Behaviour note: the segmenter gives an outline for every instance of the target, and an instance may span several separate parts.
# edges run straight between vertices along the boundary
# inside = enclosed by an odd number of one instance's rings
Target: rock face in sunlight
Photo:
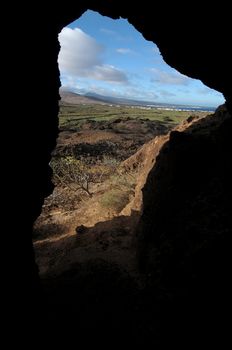
[[[207,10],[193,2],[184,7],[174,2],[170,4],[145,0],[126,7],[123,0],[75,1],[67,0],[62,8],[55,4],[51,11],[43,3],[36,1],[32,15],[28,17],[28,11],[21,13],[18,25],[20,32],[20,52],[14,50],[16,76],[20,84],[15,97],[19,106],[27,102],[22,119],[17,113],[12,113],[10,122],[17,124],[14,142],[20,161],[20,176],[10,181],[10,187],[14,195],[12,201],[16,217],[11,220],[20,252],[15,260],[10,278],[14,283],[12,300],[20,310],[14,309],[20,325],[30,298],[33,302],[29,305],[33,315],[28,318],[30,325],[25,326],[24,332],[33,324],[40,337],[45,327],[50,335],[56,334],[58,340],[63,334],[65,339],[82,340],[87,344],[92,340],[97,343],[111,336],[111,343],[129,340],[129,345],[162,344],[199,344],[202,336],[204,345],[217,345],[230,340],[227,321],[231,311],[231,290],[229,285],[231,256],[231,166],[232,99],[231,82],[231,52],[228,45],[231,41],[229,10],[226,5],[220,7],[212,5]],[[58,122],[59,74],[57,59],[59,50],[58,33],[66,25],[81,16],[88,8],[115,19],[121,17],[126,18],[148,40],[154,41],[158,46],[166,62],[184,74],[201,80],[206,85],[223,93],[226,100],[226,106],[218,108],[215,116],[195,123],[185,132],[172,132],[169,142],[164,145],[143,189],[143,213],[138,226],[138,240],[133,242],[133,247],[139,261],[139,268],[131,276],[119,269],[117,263],[111,267],[109,262],[99,259],[94,266],[88,261],[79,264],[63,274],[44,281],[41,290],[31,242],[32,224],[40,213],[44,198],[52,192],[51,171],[48,166],[58,133]],[[119,228],[116,219],[114,235]],[[19,299],[16,286],[21,294]],[[88,234],[82,234],[83,240]],[[15,166],[12,171],[15,175]]]

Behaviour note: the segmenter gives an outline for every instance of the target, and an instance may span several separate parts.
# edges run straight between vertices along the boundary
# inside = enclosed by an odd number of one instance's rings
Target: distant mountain
[[[82,95],[72,92],[60,89],[61,104],[72,104],[76,105],[81,104],[103,104],[103,101],[99,101],[95,99],[90,96],[86,96]]]
[[[63,90],[61,88],[60,93],[61,99],[61,103],[74,104],[108,104],[129,105],[136,105],[141,106],[145,104],[152,104],[152,102],[147,102],[134,100],[123,98],[119,98],[110,96],[106,96],[95,93],[89,92],[83,95],[69,91]]]
[[[90,92],[83,95],[94,100],[97,102],[97,101],[109,104],[125,105],[132,106],[151,107],[165,109],[169,110],[198,111],[207,111],[214,112],[216,108],[211,106],[207,107],[208,106],[196,106],[192,105],[176,104],[164,103],[160,102],[144,101],[132,99],[121,98],[109,96],[105,96],[98,94]]]
[[[139,101],[137,100],[122,98],[102,95],[90,92],[89,92],[84,95],[84,96],[89,97],[96,100],[97,101],[101,101],[107,103],[113,104],[134,105],[143,105],[149,103],[151,104],[152,102]]]
[[[108,104],[134,106],[142,106],[158,108],[171,110],[200,111],[208,111],[212,112],[215,111],[215,107],[192,106],[188,105],[171,104],[158,102],[144,101],[135,100],[131,99],[121,98],[110,96],[106,96],[95,93],[89,92],[83,95],[61,89],[60,92],[61,99],[61,103],[70,104]]]

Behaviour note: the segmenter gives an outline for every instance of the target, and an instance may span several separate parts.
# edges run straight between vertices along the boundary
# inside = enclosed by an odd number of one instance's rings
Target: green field
[[[63,127],[72,126],[72,127],[80,125],[84,121],[88,120],[103,121],[108,121],[115,118],[125,118],[129,117],[135,119],[137,118],[142,119],[148,119],[154,121],[159,121],[164,123],[176,125],[180,123],[187,118],[192,115],[199,115],[204,116],[210,113],[204,112],[183,111],[165,110],[159,110],[154,108],[150,109],[146,109],[137,107],[123,106],[118,106],[102,105],[98,104],[84,105],[79,105],[61,105],[59,114],[60,126]]]

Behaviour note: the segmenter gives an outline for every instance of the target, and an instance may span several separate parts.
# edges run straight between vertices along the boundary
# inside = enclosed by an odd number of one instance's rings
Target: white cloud
[[[119,48],[115,50],[117,51],[116,52],[120,53],[121,54],[129,54],[134,52],[130,49],[128,48]]]
[[[151,81],[153,82],[157,82],[162,84],[173,85],[188,85],[190,81],[190,78],[176,71],[170,72],[165,71],[155,68],[151,68],[150,70],[153,76],[152,75]]]
[[[69,28],[64,28],[60,34],[59,37],[61,48],[58,59],[60,71],[63,77],[70,80],[69,77],[75,78],[82,77],[111,82],[124,83],[128,81],[126,74],[122,71],[113,66],[104,64],[103,57],[104,47],[91,37],[78,28],[73,29]]]
[[[84,70],[94,67],[96,65],[101,63],[101,55],[103,51],[103,47],[96,42],[95,40],[78,28],[73,29],[69,28],[64,28],[59,36],[59,40],[61,45],[61,49],[59,55],[59,62],[60,70],[65,72],[66,71],[71,74],[78,75]]]
[[[120,83],[124,82],[124,83],[128,81],[127,77],[124,72],[121,71],[115,67],[111,65],[98,65],[100,66],[95,66],[95,67],[91,75],[92,76],[87,75],[93,79],[106,81],[111,82]]]
[[[158,95],[154,92],[153,91],[149,91],[128,86],[127,88],[120,91],[117,91],[111,92],[112,96],[121,97],[125,98],[142,100],[149,101],[153,101],[158,99]]]

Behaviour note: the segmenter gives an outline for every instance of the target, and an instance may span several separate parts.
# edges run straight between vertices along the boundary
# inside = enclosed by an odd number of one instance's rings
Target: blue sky
[[[145,40],[137,30],[124,19],[114,20],[100,15],[92,11],[87,11],[80,18],[63,29],[59,36],[61,47],[58,61],[60,69],[62,86],[67,89],[79,93],[93,92],[104,95],[142,100],[156,102],[205,106],[217,106],[225,102],[222,94],[205,86],[201,81],[189,78],[181,74],[164,62],[157,46],[153,43]]]

